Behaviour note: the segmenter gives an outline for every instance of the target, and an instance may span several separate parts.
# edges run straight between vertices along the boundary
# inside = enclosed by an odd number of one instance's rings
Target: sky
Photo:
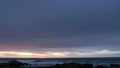
[[[0,58],[59,58],[84,57],[120,57],[120,4],[120,0],[0,0]]]

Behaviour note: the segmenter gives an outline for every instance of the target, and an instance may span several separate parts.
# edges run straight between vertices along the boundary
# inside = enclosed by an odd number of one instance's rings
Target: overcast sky
[[[44,54],[43,58],[44,57],[48,57],[49,54],[54,57],[59,57],[60,54],[62,55],[60,57],[87,57],[88,55],[91,57],[110,57],[116,56],[116,57],[120,56],[120,4],[120,0],[0,0],[0,53],[1,53],[0,57],[19,57],[17,53],[29,53],[27,52],[32,53],[31,55],[39,54],[39,57]],[[105,53],[106,54],[101,54],[101,53]],[[56,54],[51,54],[54,53]]]

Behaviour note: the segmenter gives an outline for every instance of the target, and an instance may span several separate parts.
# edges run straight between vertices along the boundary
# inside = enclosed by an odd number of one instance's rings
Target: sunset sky
[[[120,57],[120,0],[0,0],[0,58],[50,58],[79,57]]]

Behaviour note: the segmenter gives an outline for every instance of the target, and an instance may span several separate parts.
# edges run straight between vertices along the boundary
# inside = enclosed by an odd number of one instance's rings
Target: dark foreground
[[[34,67],[36,66],[32,67],[30,64],[24,63],[22,63],[14,60],[12,61],[11,61],[7,63],[0,63],[0,68],[120,68],[120,65],[118,64],[110,64],[109,66],[105,65],[98,65],[94,66],[93,64],[86,64],[72,63],[67,63],[61,64],[57,64],[53,66],[47,67]]]

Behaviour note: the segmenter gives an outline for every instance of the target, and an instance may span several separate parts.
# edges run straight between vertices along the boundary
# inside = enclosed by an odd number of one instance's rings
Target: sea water
[[[116,64],[120,64],[120,57],[108,57],[110,58],[107,57],[105,58],[43,58],[45,59],[41,58],[43,59],[38,59],[32,58],[30,59],[31,58],[27,59],[23,58],[25,59],[21,58],[23,59],[17,58],[11,58],[13,59],[9,58],[0,59],[0,63],[6,63],[12,60],[16,60],[21,62],[30,64],[34,66],[51,66],[56,64],[60,64],[73,62],[77,63],[84,64],[88,63],[96,65],[102,65],[100,64],[105,65]]]

